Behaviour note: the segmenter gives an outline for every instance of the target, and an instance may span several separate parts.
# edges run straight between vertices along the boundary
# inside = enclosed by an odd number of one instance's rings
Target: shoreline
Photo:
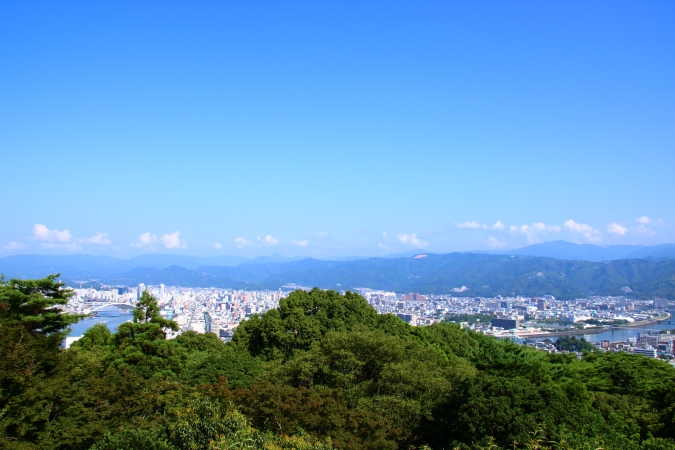
[[[646,326],[655,324],[672,318],[672,314],[667,311],[665,316],[654,319],[650,319],[632,323],[629,325],[620,325],[616,327],[608,326],[607,327],[578,330],[555,332],[545,332],[523,333],[513,335],[525,338],[531,338],[553,336],[568,336],[582,334],[595,334],[616,329],[627,329],[642,328]]]

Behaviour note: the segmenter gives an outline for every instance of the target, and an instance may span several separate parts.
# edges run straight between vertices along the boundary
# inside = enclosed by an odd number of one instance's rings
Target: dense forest
[[[454,449],[675,449],[675,369],[666,363],[637,355],[588,352],[581,358],[567,354],[550,354],[467,331],[450,322],[414,328],[392,315],[378,315],[359,294],[318,290],[294,292],[280,302],[279,307],[240,323],[231,342],[223,344],[215,334],[185,333],[167,340],[167,332],[178,329],[175,323],[160,316],[156,300],[146,292],[138,302],[133,321],[122,324],[114,334],[103,325],[92,326],[68,351],[61,348],[66,329],[80,318],[61,311],[70,294],[53,276],[38,280],[2,280],[0,286],[0,446],[9,449],[169,450],[174,449]]]

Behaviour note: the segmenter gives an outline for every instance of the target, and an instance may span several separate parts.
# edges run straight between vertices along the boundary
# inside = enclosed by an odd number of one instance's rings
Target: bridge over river
[[[88,302],[84,305],[94,307],[90,310],[89,314],[94,313],[105,308],[111,307],[115,307],[121,310],[131,311],[131,310],[135,309],[135,306],[121,303],[109,302]]]

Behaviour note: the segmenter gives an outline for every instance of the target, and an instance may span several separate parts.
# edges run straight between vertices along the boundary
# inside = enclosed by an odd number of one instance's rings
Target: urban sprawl
[[[598,350],[632,352],[655,358],[673,359],[675,332],[647,329],[648,325],[671,318],[666,310],[671,306],[666,299],[634,300],[623,297],[593,297],[575,300],[558,300],[549,295],[531,298],[527,297],[484,298],[480,297],[458,297],[450,295],[423,295],[416,293],[403,294],[362,288],[356,288],[380,314],[392,313],[413,326],[429,325],[442,321],[455,319],[463,327],[499,338],[506,338],[550,352],[561,351],[552,344],[559,336],[591,333],[624,326],[643,326],[637,337],[621,342],[602,341],[593,343]],[[95,315],[103,309],[110,307],[132,309],[144,290],[157,297],[162,316],[178,322],[180,333],[188,331],[217,333],[223,341],[228,341],[241,320],[277,307],[280,299],[297,289],[309,289],[301,286],[288,285],[279,290],[248,291],[211,288],[187,288],[163,286],[147,286],[141,284],[136,287],[116,287],[97,289],[76,289],[66,308],[68,312]],[[467,288],[457,288],[456,292],[464,292]],[[79,338],[73,335],[70,342]]]

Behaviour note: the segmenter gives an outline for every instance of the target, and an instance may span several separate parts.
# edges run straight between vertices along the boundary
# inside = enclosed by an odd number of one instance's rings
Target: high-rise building
[[[401,298],[405,301],[425,301],[428,299],[424,296],[416,293],[411,292],[408,294],[404,294]]]
[[[137,298],[141,299],[140,298],[145,290],[145,286],[144,283],[141,283],[138,285]]]
[[[165,286],[164,284],[160,284],[159,293],[159,299],[160,301],[164,301],[165,291]]]
[[[667,309],[669,306],[669,300],[667,299],[662,299],[658,298],[653,300],[653,307],[656,309]]]
[[[204,328],[204,332],[210,333],[212,330],[212,320],[210,315],[209,312],[204,312],[204,321],[205,323]]]
[[[516,329],[520,326],[519,319],[503,318],[495,318],[490,320],[493,327],[500,327],[506,330]]]

